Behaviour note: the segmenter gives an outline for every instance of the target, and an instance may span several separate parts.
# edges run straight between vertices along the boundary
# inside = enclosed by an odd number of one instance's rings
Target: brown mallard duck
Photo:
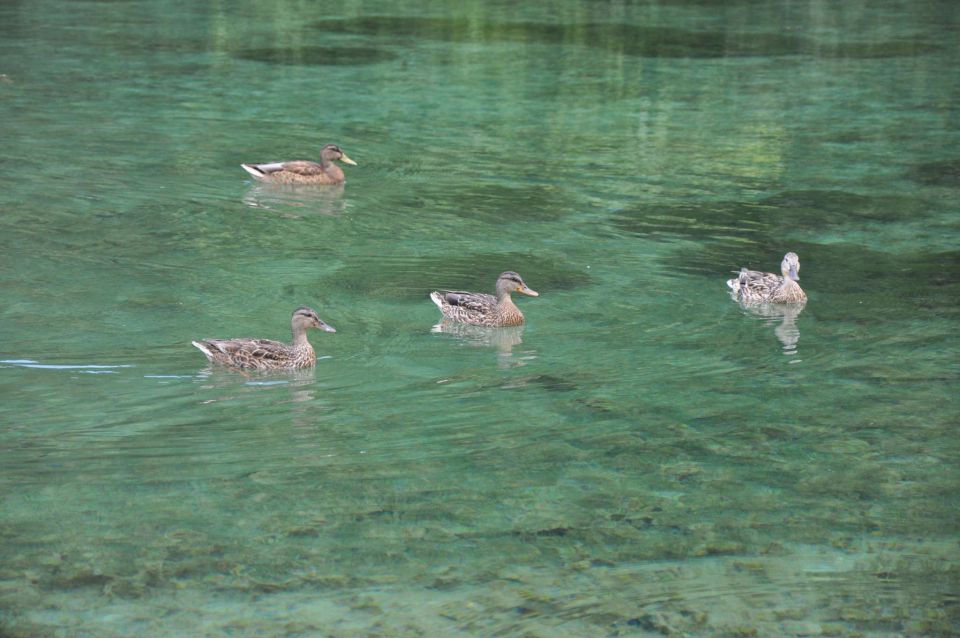
[[[540,294],[526,286],[519,274],[509,270],[499,276],[496,283],[496,296],[483,293],[444,290],[431,292],[430,297],[440,310],[444,317],[453,321],[467,324],[492,327],[521,325],[524,321],[523,315],[510,296],[514,292],[535,297]]]
[[[335,162],[339,160],[352,166],[357,164],[351,159],[335,144],[327,144],[322,148],[320,156],[320,163],[304,160],[257,164],[241,164],[242,168],[259,181],[281,184],[313,184],[317,185],[342,184],[345,180],[344,172]]]
[[[806,294],[799,285],[799,259],[796,253],[788,252],[784,257],[781,263],[782,276],[742,268],[738,277],[728,280],[727,284],[731,290],[731,296],[736,300],[745,304],[774,303],[798,303],[806,300]]]
[[[307,339],[306,332],[308,328],[317,328],[327,332],[337,332],[334,328],[323,322],[312,308],[300,307],[295,310],[291,319],[291,324],[293,339],[291,344],[265,339],[244,338],[228,339],[207,339],[199,341],[191,341],[193,345],[202,351],[209,361],[237,368],[257,370],[281,370],[298,369],[315,365],[316,359],[315,351]]]

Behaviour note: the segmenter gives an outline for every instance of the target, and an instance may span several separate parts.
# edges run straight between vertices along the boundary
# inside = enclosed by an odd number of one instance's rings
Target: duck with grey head
[[[220,339],[206,339],[192,342],[211,362],[241,369],[254,370],[288,370],[312,367],[316,362],[316,354],[306,335],[307,330],[313,328],[329,332],[337,332],[334,328],[322,321],[314,310],[308,307],[300,307],[295,310],[291,318],[292,342],[289,344],[268,339],[248,338]]]
[[[280,184],[310,184],[319,185],[342,184],[345,180],[345,174],[336,161],[351,165],[357,165],[335,144],[327,144],[321,150],[319,163],[306,160],[301,160],[259,164],[247,163],[241,164],[242,168],[258,181]]]
[[[800,266],[798,255],[793,252],[788,252],[784,257],[781,263],[781,276],[776,274],[750,270],[745,267],[741,268],[739,276],[728,280],[727,284],[734,299],[745,304],[772,303],[799,303],[806,300],[806,295],[798,283]]]
[[[522,325],[525,317],[512,300],[511,293],[517,293],[534,297],[540,296],[537,292],[528,287],[518,273],[510,270],[499,275],[495,285],[496,294],[443,290],[430,292],[430,297],[440,310],[444,318],[452,321],[474,325],[496,327]]]

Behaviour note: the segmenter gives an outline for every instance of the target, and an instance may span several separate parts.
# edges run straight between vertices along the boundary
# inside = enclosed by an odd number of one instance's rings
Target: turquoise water
[[[749,1],[485,3],[118,2],[42,0],[0,4],[0,264],[0,636],[951,636],[958,625],[958,300],[960,296],[960,16],[951,1],[822,3]],[[241,336],[288,338],[290,311],[306,303],[339,332],[310,334],[319,356],[317,369],[293,374],[247,375],[209,367],[190,339]],[[502,270],[517,270],[541,297],[517,299],[528,321],[520,330],[440,332],[428,292],[442,286],[489,291]],[[741,266],[774,271],[788,249],[800,254],[806,307],[767,314],[741,309],[727,297],[724,281]],[[336,142],[356,161],[343,188],[279,189],[251,184],[239,163],[314,158],[326,142]]]

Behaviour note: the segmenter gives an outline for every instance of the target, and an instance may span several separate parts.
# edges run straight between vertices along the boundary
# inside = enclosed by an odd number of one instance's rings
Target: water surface
[[[949,1],[846,3],[752,1],[480,3],[113,2],[42,0],[0,5],[0,255],[4,276],[0,323],[0,633],[6,636],[580,636],[735,635],[950,636],[958,625],[957,321],[960,292],[960,89],[957,11]],[[210,367],[189,342],[202,337],[288,337],[290,311],[306,303],[339,332],[310,335],[320,357],[316,370],[252,376]],[[502,331],[434,329],[440,316],[426,295],[435,288],[488,290],[503,270],[517,270],[541,297],[518,299],[528,324]],[[239,163],[315,157],[325,142],[337,142],[357,163],[340,189],[278,189],[249,182]],[[723,281],[742,266],[773,271],[789,249],[799,253],[808,303],[797,309],[743,310],[727,297]]]

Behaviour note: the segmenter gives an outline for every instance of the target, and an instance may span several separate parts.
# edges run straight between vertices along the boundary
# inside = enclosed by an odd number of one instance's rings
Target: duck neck
[[[519,325],[523,323],[523,315],[519,308],[514,303],[509,293],[507,293],[498,300],[498,304],[497,313],[500,318],[500,325],[508,326]]]
[[[331,177],[338,181],[344,179],[345,175],[343,171],[336,162],[329,160],[323,160],[322,167],[324,172]]]
[[[522,323],[523,316],[520,310],[513,301],[510,293],[503,293],[498,299],[497,311],[500,316],[509,319],[506,325],[512,325]]]
[[[302,328],[294,328],[293,333],[292,346],[298,349],[311,348],[310,344],[307,338],[306,330]]]

